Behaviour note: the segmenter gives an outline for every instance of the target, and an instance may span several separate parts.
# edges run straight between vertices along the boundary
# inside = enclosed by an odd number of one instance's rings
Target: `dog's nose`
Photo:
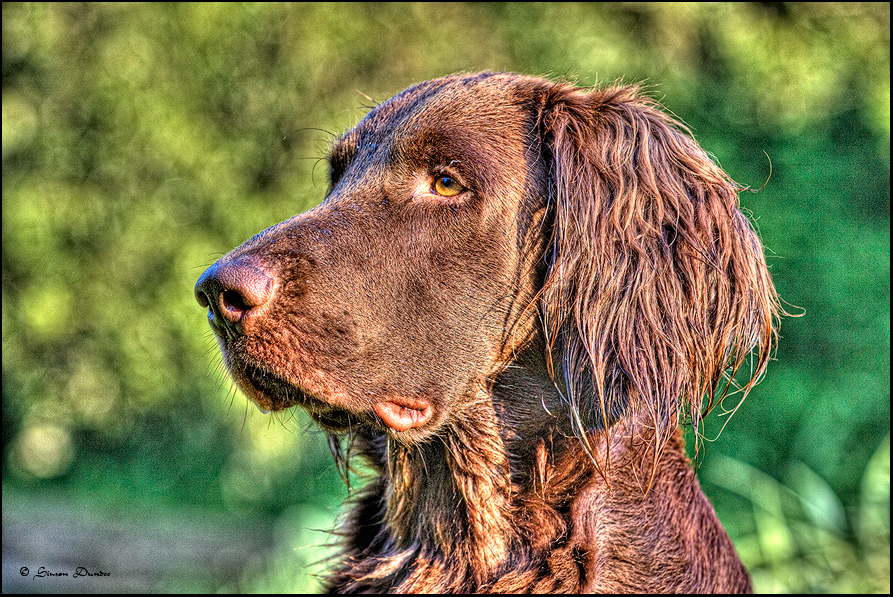
[[[227,263],[216,263],[206,270],[199,279],[195,287],[195,296],[200,305],[209,309],[208,317],[212,327],[218,335],[232,337],[244,333],[243,326],[246,319],[269,301],[273,292],[274,280],[254,264],[237,261]]]

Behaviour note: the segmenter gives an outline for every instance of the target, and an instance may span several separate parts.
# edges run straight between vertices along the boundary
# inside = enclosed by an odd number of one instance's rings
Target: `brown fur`
[[[322,205],[259,234],[209,268],[195,286],[234,378],[247,395],[266,411],[301,405],[332,435],[336,456],[346,449],[368,460],[379,477],[360,492],[342,530],[344,548],[328,580],[330,590],[341,592],[749,592],[750,580],[700,487],[685,453],[680,425],[690,421],[698,431],[702,415],[728,394],[730,377],[752,358],[743,396],[763,373],[773,342],[778,303],[756,234],[738,207],[737,188],[679,124],[631,86],[591,90],[520,75],[483,73],[422,82],[378,106],[333,145],[330,190]],[[444,175],[461,185],[443,192]]]

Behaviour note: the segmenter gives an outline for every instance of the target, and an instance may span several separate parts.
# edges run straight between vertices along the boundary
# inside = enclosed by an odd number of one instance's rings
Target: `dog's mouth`
[[[233,364],[231,371],[236,382],[243,391],[263,412],[278,411],[286,409],[297,404],[302,404],[311,397],[307,394],[275,373],[265,368],[250,364],[239,367]]]
[[[262,412],[281,411],[297,405],[303,407],[315,422],[327,431],[336,433],[343,432],[357,425],[382,425],[396,432],[402,432],[422,427],[432,420],[434,409],[430,401],[422,398],[396,397],[377,401],[370,408],[350,409],[333,405],[323,399],[316,397],[312,393],[264,367],[246,363],[241,366],[231,363],[232,374],[238,385],[248,397]]]
[[[278,374],[264,367],[246,363],[243,367],[232,366],[232,374],[238,385],[246,395],[264,413],[277,412],[296,406],[304,408],[315,422],[328,431],[337,432],[346,430],[353,424],[357,424],[357,417],[352,415],[349,411],[332,406],[323,400],[316,397],[306,390],[288,381]]]

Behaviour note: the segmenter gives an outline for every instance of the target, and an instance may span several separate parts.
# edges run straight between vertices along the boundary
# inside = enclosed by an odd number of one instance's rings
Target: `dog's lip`
[[[390,398],[373,404],[373,410],[388,428],[399,432],[423,426],[431,420],[433,415],[433,408],[430,402],[422,398],[414,398],[401,396]]]
[[[283,411],[295,406],[301,406],[321,428],[334,432],[340,432],[351,427],[352,417],[349,411],[335,407],[309,393],[304,389],[284,381],[278,383],[287,384],[288,391],[259,384],[252,380],[245,384],[239,384],[248,397],[263,414],[268,414],[272,411]]]
[[[305,400],[303,393],[279,376],[266,369],[249,362],[237,363],[230,359],[230,371],[236,383],[245,394],[258,408],[263,414],[268,414],[272,411],[284,410]]]
[[[234,376],[239,386],[263,414],[283,410],[299,405],[304,408],[317,424],[328,430],[337,432],[349,428],[351,424],[362,423],[364,419],[368,424],[377,416],[378,421],[393,431],[400,432],[422,427],[433,418],[434,408],[430,400],[423,397],[389,396],[375,401],[371,406],[372,414],[364,407],[365,415],[352,409],[333,404],[302,387],[263,367],[245,363],[242,367],[234,368]]]
[[[306,404],[303,406],[315,423],[327,431],[338,433],[342,432],[350,428],[354,424],[358,424],[362,421],[355,419],[349,411],[342,409],[324,407],[322,408],[313,408]]]

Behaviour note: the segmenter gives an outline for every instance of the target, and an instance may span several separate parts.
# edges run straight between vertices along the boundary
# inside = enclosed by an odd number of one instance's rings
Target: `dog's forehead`
[[[448,77],[425,82],[409,88],[377,106],[355,127],[344,136],[368,142],[381,142],[391,139],[409,136],[419,129],[443,126],[456,127],[467,126],[483,131],[500,132],[517,120],[507,117],[515,113],[524,99],[517,83],[520,76],[483,74],[465,77]]]

